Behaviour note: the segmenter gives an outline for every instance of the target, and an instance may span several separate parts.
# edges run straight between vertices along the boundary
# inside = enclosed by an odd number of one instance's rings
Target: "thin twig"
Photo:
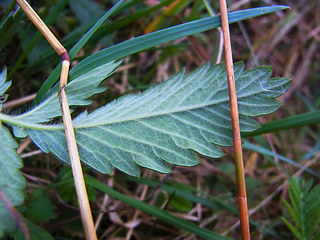
[[[38,15],[37,14],[28,3],[26,0],[16,0],[19,5],[29,18],[39,30],[58,54],[59,55],[60,55],[66,52],[65,48],[60,43]]]
[[[236,176],[238,192],[238,199],[240,216],[241,230],[242,240],[249,240],[250,238],[249,220],[248,213],[246,191],[244,171],[242,152],[242,148],[240,131],[238,110],[236,92],[234,78],[233,64],[232,53],[228,20],[227,8],[225,0],[220,0],[220,7],[222,27],[224,39],[225,53],[226,65],[228,82],[229,96],[230,108],[232,125],[233,133],[233,140],[234,152],[235,164]]]
[[[70,111],[65,90],[66,87],[70,63],[69,60],[64,60],[62,63],[62,67],[59,90],[59,98],[61,109],[67,144],[68,146],[69,156],[71,164],[74,181],[80,208],[81,216],[86,236],[86,239],[97,239],[94,226],[90,207],[86,189],[80,160],[77,146],[73,126]]]
[[[32,94],[18,99],[12,100],[7,102],[2,105],[3,107],[3,109],[13,108],[24,104],[28,102],[30,102],[35,98],[36,94]]]
[[[20,158],[23,158],[21,159],[25,158],[41,154],[44,153],[40,150],[37,150],[23,154],[20,155]]]
[[[104,215],[107,211],[106,208],[107,210],[109,199],[110,199],[108,194],[105,194],[103,200],[102,204],[101,204],[98,217],[96,219],[95,226],[96,232],[98,228]],[[107,183],[108,187],[112,188],[113,186],[114,180],[113,175],[114,177],[114,170],[110,175],[110,177]]]

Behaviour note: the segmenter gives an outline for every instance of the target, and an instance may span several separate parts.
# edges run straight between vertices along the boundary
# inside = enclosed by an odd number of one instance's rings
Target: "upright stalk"
[[[231,44],[230,37],[230,33],[228,21],[228,16],[227,11],[226,0],[220,0],[220,7],[222,27],[224,40],[225,54],[226,65],[228,82],[229,92],[229,97],[231,117],[233,133],[233,138],[235,165],[236,177],[238,192],[238,200],[240,216],[241,235],[243,240],[249,240],[250,238],[249,220],[248,213],[246,191],[244,171],[241,139],[239,121],[238,109],[236,93],[234,77],[233,64]]]
[[[59,94],[59,98],[67,144],[71,166],[80,209],[81,217],[84,228],[86,239],[93,240],[97,239],[88,198],[83,175],[82,169],[77,146],[74,131],[69,107],[65,90],[67,83],[70,63],[70,59],[68,54],[66,50],[56,38],[53,34],[41,19],[26,1],[27,0],[16,0],[19,5],[55,50],[57,54],[61,56],[62,60],[62,68],[60,77]]]

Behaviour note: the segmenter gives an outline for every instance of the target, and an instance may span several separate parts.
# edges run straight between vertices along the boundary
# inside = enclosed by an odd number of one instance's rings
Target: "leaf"
[[[24,199],[23,191],[25,187],[25,180],[23,176],[19,170],[22,166],[22,162],[16,152],[17,144],[12,137],[8,129],[2,125],[0,125],[0,184],[0,188],[13,206],[18,206],[22,204]],[[12,230],[12,226],[15,225],[0,198],[0,236],[2,236],[4,232],[8,232]]]
[[[285,222],[285,223],[287,226],[291,231],[297,239],[302,240],[303,238],[301,236],[300,232],[288,221],[284,218],[281,219]]]
[[[25,202],[24,206],[20,207],[19,209],[22,214],[30,220],[36,223],[48,222],[51,220],[56,218],[55,209],[56,208],[53,204],[48,194],[41,188],[37,188],[28,196]]]
[[[103,87],[99,87],[100,83],[112,74],[121,62],[117,62],[113,62],[107,63],[94,69],[90,71],[85,74],[78,77],[68,84],[68,87],[66,88],[66,92],[68,96],[68,101],[70,106],[82,106],[89,105],[92,101],[87,99],[95,94],[99,93],[107,89]],[[53,118],[61,116],[61,111],[58,96],[56,89],[52,89],[48,94],[45,100],[36,106],[32,109],[16,117],[18,119],[25,120],[38,123],[50,121]]]
[[[30,234],[30,239],[35,240],[54,240],[54,239],[46,230],[41,227],[37,226],[33,223],[27,219],[25,219],[25,221],[27,224],[28,229]],[[16,231],[14,234],[14,240],[25,240],[25,238],[20,231]]]
[[[68,88],[65,90],[68,95],[68,101],[70,106],[83,106],[91,104],[92,101],[87,99],[95,94],[102,92],[107,89],[103,87],[99,87],[100,83],[106,78],[112,74],[119,65],[120,61],[114,62],[107,63],[90,71],[85,74],[78,77],[75,80],[68,84]],[[17,119],[21,119],[37,123],[45,122],[49,121],[54,118],[61,116],[61,110],[59,101],[58,96],[58,83],[56,86],[45,96],[45,100],[33,108],[26,112],[18,116],[17,115]],[[13,126],[13,130],[15,137],[20,138],[24,138],[28,135],[21,127]]]
[[[15,150],[18,146],[12,137],[9,131],[6,127],[2,125],[0,120],[0,188],[3,193],[8,199],[13,206],[18,206],[22,204],[24,197],[22,191],[25,187],[25,180],[20,171],[19,170],[22,166],[22,162]],[[3,236],[5,232],[9,233],[14,229],[15,223],[12,219],[9,213],[0,198],[0,237]],[[9,87],[11,83],[10,81],[6,81],[6,67],[0,74],[0,95],[3,95]],[[0,103],[0,110],[1,108],[1,101]]]
[[[191,150],[216,159],[224,154],[218,146],[232,146],[232,134],[226,73],[224,65],[211,66],[206,64],[186,76],[183,71],[176,74],[166,81],[142,93],[125,96],[106,105],[89,114],[85,112],[79,115],[74,121],[75,132],[81,160],[102,173],[110,173],[113,166],[130,175],[140,176],[138,165],[164,173],[172,171],[167,163],[183,166],[195,166],[200,162]],[[254,131],[259,125],[250,117],[257,116],[275,111],[281,104],[274,98],[284,93],[290,84],[290,80],[286,78],[275,78],[269,79],[271,72],[271,67],[261,67],[243,72],[243,62],[234,66],[236,85],[237,89],[241,131]],[[41,126],[41,130],[37,130],[35,126],[28,130],[29,135],[36,144],[45,152],[51,152],[64,161],[69,162],[64,133],[61,126]]]
[[[182,212],[186,212],[186,213],[192,210],[193,205],[192,204],[189,200],[174,195],[171,199],[169,203],[177,210]]]
[[[284,199],[284,204],[290,216],[294,223],[294,225],[284,218],[282,219],[288,227],[295,236],[299,239],[314,239],[318,237],[317,234],[318,227],[320,223],[320,208],[319,210],[320,201],[319,197],[320,193],[320,185],[315,186],[311,190],[312,181],[308,181],[305,185],[304,181],[298,178],[294,178],[289,180],[289,193],[291,205],[286,201]]]
[[[7,94],[4,94],[9,87],[10,87],[11,83],[11,81],[6,81],[6,79],[7,71],[5,67],[0,74],[0,112],[2,109],[2,103],[5,102],[8,96]]]

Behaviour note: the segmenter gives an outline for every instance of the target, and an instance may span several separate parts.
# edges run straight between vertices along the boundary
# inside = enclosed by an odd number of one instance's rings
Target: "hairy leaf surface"
[[[19,170],[22,166],[22,162],[20,158],[16,152],[17,144],[6,127],[2,125],[0,120],[0,190],[10,202],[14,206],[18,206],[23,203],[24,197],[22,191],[25,187],[25,180],[20,171]],[[1,239],[6,231],[8,233],[14,231],[15,224],[6,208],[4,203],[0,197],[0,237]],[[0,93],[1,97],[0,106],[0,111],[2,106],[1,104],[5,101],[7,97],[5,94],[6,90],[10,87],[12,81],[6,81],[6,67],[0,74]]]
[[[75,132],[81,160],[103,173],[110,173],[113,166],[130,175],[140,176],[138,165],[164,173],[171,172],[168,163],[183,166],[195,166],[199,161],[191,149],[203,155],[215,158],[220,157],[223,153],[218,146],[232,146],[232,134],[226,73],[224,65],[211,66],[206,64],[186,76],[183,71],[176,74],[163,83],[157,85],[142,93],[124,96],[89,114],[85,112],[79,115],[74,121]],[[284,93],[290,84],[290,80],[286,78],[271,78],[271,67],[261,67],[245,71],[243,64],[239,63],[234,67],[240,118],[241,131],[246,132],[256,130],[259,126],[251,117],[270,113],[276,110],[281,104],[274,98]],[[48,126],[48,130],[41,130],[29,129],[28,133],[35,143],[44,151],[53,153],[65,162],[69,162],[68,157],[64,132]]]
[[[18,206],[22,204],[24,199],[23,191],[25,187],[25,180],[22,174],[19,170],[22,166],[22,162],[20,158],[16,152],[17,144],[12,137],[8,129],[2,125],[0,125],[0,176],[0,187],[1,191],[5,194],[8,199],[13,206]],[[4,232],[9,232],[13,230],[15,224],[0,198],[0,237],[3,236]]]
[[[0,111],[2,108],[2,104],[5,100],[6,102],[7,97],[8,97],[6,93],[5,95],[6,90],[10,87],[11,83],[11,81],[6,81],[6,79],[7,71],[5,67],[0,74]]]
[[[87,99],[95,94],[99,93],[107,89],[104,87],[99,87],[100,83],[104,80],[109,76],[114,73],[115,69],[119,66],[120,62],[117,62],[113,62],[107,63],[94,69],[90,71],[85,74],[78,77],[68,84],[66,91],[68,97],[68,101],[70,106],[83,106],[91,104],[92,101]],[[50,121],[53,118],[61,116],[61,111],[58,96],[58,84],[48,94],[44,101],[30,110],[16,117],[20,119],[38,123]]]

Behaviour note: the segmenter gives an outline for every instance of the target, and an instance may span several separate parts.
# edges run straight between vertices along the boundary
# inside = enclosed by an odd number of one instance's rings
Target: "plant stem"
[[[226,0],[220,0],[220,7],[222,27],[224,40],[225,52],[226,65],[228,82],[230,107],[233,135],[234,154],[236,177],[238,192],[238,200],[240,216],[241,235],[243,240],[249,240],[250,238],[249,220],[248,213],[246,191],[244,171],[243,163],[242,148],[240,131],[238,110],[236,93],[234,77],[233,64],[231,44],[230,37],[230,33],[228,19]]]
[[[66,50],[61,44],[42,20],[32,8],[28,3],[26,0],[16,0],[19,5],[29,18],[39,30],[58,54],[59,55],[60,55],[67,52]]]
[[[86,239],[97,239],[88,198],[80,160],[74,132],[71,116],[66,94],[65,89],[67,83],[70,61],[68,60],[63,60],[60,80],[59,93],[59,98],[63,120],[66,138],[72,170],[74,180],[81,214],[82,221],[86,235]]]
[[[66,50],[56,38],[53,34],[45,24],[28,3],[24,0],[17,0],[17,2],[23,10],[48,41],[62,59],[62,66],[60,78],[59,93],[59,98],[61,109],[64,127],[71,165],[78,199],[80,209],[81,217],[84,228],[86,239],[94,240],[97,239],[88,198],[83,175],[80,159],[76,142],[70,111],[65,90],[67,84],[70,62],[70,58]]]
[[[11,115],[7,115],[2,113],[0,113],[0,121],[2,121],[18,127],[27,128],[36,130],[53,131],[57,131],[62,130],[64,129],[62,125],[62,124],[51,125],[47,125],[38,123],[33,123],[22,119],[22,120],[17,117]]]

